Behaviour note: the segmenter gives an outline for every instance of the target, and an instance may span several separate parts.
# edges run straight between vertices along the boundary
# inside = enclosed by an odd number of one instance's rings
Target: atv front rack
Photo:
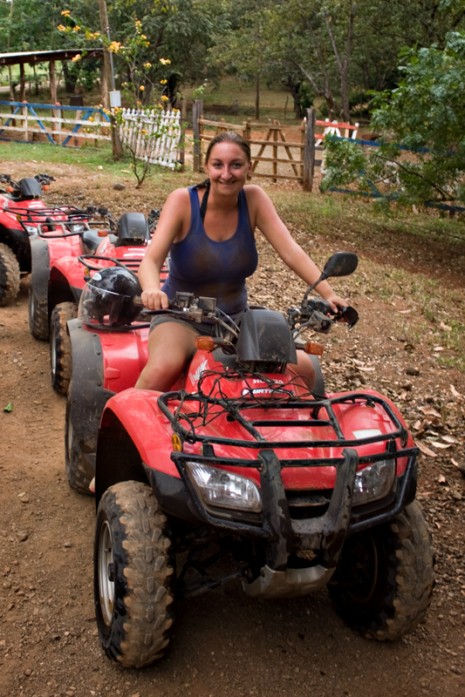
[[[408,433],[387,401],[379,396],[359,392],[315,399],[306,399],[295,397],[273,399],[268,396],[262,400],[252,399],[229,399],[213,398],[202,393],[190,394],[181,391],[165,393],[158,398],[159,407],[170,422],[174,431],[183,442],[194,443],[200,442],[205,446],[213,446],[217,444],[257,449],[271,448],[276,449],[285,448],[356,447],[376,443],[393,441],[399,439],[403,447],[407,443]],[[337,405],[355,405],[371,407],[377,404],[393,426],[389,433],[357,438],[346,438],[334,408]],[[269,441],[259,429],[269,427],[285,427],[304,428],[307,435],[309,427],[316,430],[330,427],[334,433],[334,438],[317,438],[309,440],[308,435],[300,440]],[[199,426],[204,426],[223,415],[239,424],[250,437],[242,439],[207,434],[199,432]],[[286,411],[284,416],[265,418],[266,411]],[[292,412],[298,410],[301,415],[303,410],[308,411],[308,419],[292,418]],[[249,418],[246,412],[259,409],[263,412],[260,418]],[[197,412],[182,408],[185,404],[194,403],[200,404]],[[296,467],[299,461],[292,460],[292,465]],[[304,466],[308,466],[307,458]]]

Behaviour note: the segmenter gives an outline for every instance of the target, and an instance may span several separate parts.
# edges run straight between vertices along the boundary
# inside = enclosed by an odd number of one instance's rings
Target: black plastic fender
[[[48,303],[48,288],[50,273],[50,261],[47,241],[39,237],[33,237],[30,242],[31,264],[31,290],[38,301],[42,301],[45,307]]]
[[[313,395],[318,397],[326,395],[324,377],[322,370],[321,365],[319,358],[315,355],[310,354],[309,357],[312,363],[313,368],[315,373],[315,380],[313,390]]]
[[[100,420],[105,404],[114,393],[104,388],[104,377],[103,356],[100,338],[97,332],[89,331],[80,319],[71,319],[68,323],[71,345],[72,368],[70,385],[68,390],[66,442],[68,459],[84,460],[95,470],[95,458]]]
[[[19,263],[21,272],[28,273],[31,271],[31,258],[30,239],[28,234],[22,227],[14,228],[8,227],[0,223],[0,241],[8,246],[14,253]]]

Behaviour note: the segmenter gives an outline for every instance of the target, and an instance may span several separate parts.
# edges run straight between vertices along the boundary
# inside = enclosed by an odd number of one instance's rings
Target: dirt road
[[[334,341],[330,355],[335,376],[390,391],[418,432],[423,449],[435,450],[428,439],[446,433],[453,439],[449,447],[421,458],[419,496],[432,532],[437,562],[433,601],[425,623],[395,645],[372,642],[352,633],[335,614],[325,591],[301,599],[260,602],[244,596],[238,583],[177,604],[174,638],[167,656],[155,666],[141,671],[125,670],[110,662],[100,648],[94,617],[92,585],[92,548],[95,511],[93,498],[80,496],[69,489],[65,473],[63,440],[65,400],[54,393],[49,382],[48,344],[35,341],[29,333],[27,314],[27,280],[16,303],[0,310],[0,528],[2,535],[0,550],[0,696],[5,697],[84,697],[110,695],[125,697],[309,697],[385,697],[388,693],[401,697],[457,697],[465,692],[465,480],[456,465],[464,459],[463,444],[465,377],[452,368],[437,368],[436,357],[396,326],[406,307],[399,302],[377,300],[358,289],[355,300],[367,319],[352,337]],[[281,278],[271,280],[266,256],[256,279],[257,296],[265,285],[267,294],[293,295]],[[367,283],[368,263],[360,275],[362,285]]]

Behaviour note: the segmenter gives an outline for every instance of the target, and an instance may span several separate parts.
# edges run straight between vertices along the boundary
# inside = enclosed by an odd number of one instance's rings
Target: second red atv
[[[86,282],[94,272],[117,264],[136,272],[145,253],[156,225],[156,211],[152,211],[148,219],[140,212],[126,212],[116,221],[111,220],[111,226],[106,229],[96,223],[87,225],[77,232],[69,232],[65,224],[60,231],[41,233],[31,243],[33,264],[30,287],[29,322],[32,334],[38,339],[50,339],[51,384],[59,394],[67,394],[71,373],[70,342],[67,322],[76,317],[79,299]]]
[[[128,668],[148,665],[162,656],[171,638],[175,598],[191,596],[237,579],[248,596],[270,598],[304,595],[326,586],[338,612],[350,626],[369,638],[395,641],[423,620],[432,596],[433,558],[429,533],[416,497],[416,446],[399,411],[391,401],[371,389],[326,394],[321,374],[313,390],[287,364],[296,362],[296,348],[313,349],[302,337],[307,328],[327,332],[337,320],[353,326],[358,316],[351,307],[334,316],[327,302],[310,297],[310,287],[299,307],[289,309],[287,315],[264,308],[248,308],[238,323],[217,310],[215,300],[179,293],[168,311],[174,317],[211,325],[211,336],[198,337],[196,352],[185,372],[167,394],[131,388],[146,360],[146,327],[140,324],[134,299],[140,290],[126,270],[108,271],[88,283],[80,300],[80,317],[72,332],[74,360],[80,363],[80,380],[69,392],[67,423],[67,449],[75,448],[76,460],[67,459],[70,482],[82,486],[94,473],[97,514],[94,555],[94,585],[96,616],[101,643],[108,656]],[[354,254],[338,253],[329,260],[320,279],[352,273],[358,261]]]
[[[66,222],[70,229],[81,229],[83,222],[88,220],[88,213],[72,206],[48,206],[43,199],[43,193],[54,178],[46,174],[40,174],[33,177],[27,177],[16,182],[7,174],[0,174],[0,183],[6,186],[0,192],[0,306],[9,304],[15,300],[19,291],[21,277],[31,272],[31,240],[36,237],[40,228],[54,230],[56,223]]]

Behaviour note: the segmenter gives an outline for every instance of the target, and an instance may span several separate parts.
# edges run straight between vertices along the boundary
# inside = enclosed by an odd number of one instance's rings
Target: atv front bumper
[[[181,481],[147,468],[146,472],[163,509],[174,518],[207,526],[223,533],[231,533],[241,537],[254,539],[265,548],[265,563],[260,570],[260,574],[251,581],[243,579],[244,591],[253,596],[276,597],[304,594],[325,586],[334,572],[347,536],[390,520],[414,499],[416,491],[416,448],[405,449],[396,453],[396,457],[409,458],[405,473],[397,478],[395,488],[391,495],[369,506],[352,506],[355,477],[360,460],[355,449],[347,448],[343,452],[343,457],[337,464],[335,485],[330,493],[325,511],[312,517],[294,517],[292,501],[284,487],[281,473],[283,464],[272,450],[264,450],[259,453],[262,512],[255,518],[213,511],[205,506],[186,471],[186,460],[192,461],[195,456],[178,453],[171,454],[181,474]],[[225,464],[212,457],[211,464]],[[202,456],[199,460],[208,463],[208,458]],[[257,468],[257,460],[252,463]]]

